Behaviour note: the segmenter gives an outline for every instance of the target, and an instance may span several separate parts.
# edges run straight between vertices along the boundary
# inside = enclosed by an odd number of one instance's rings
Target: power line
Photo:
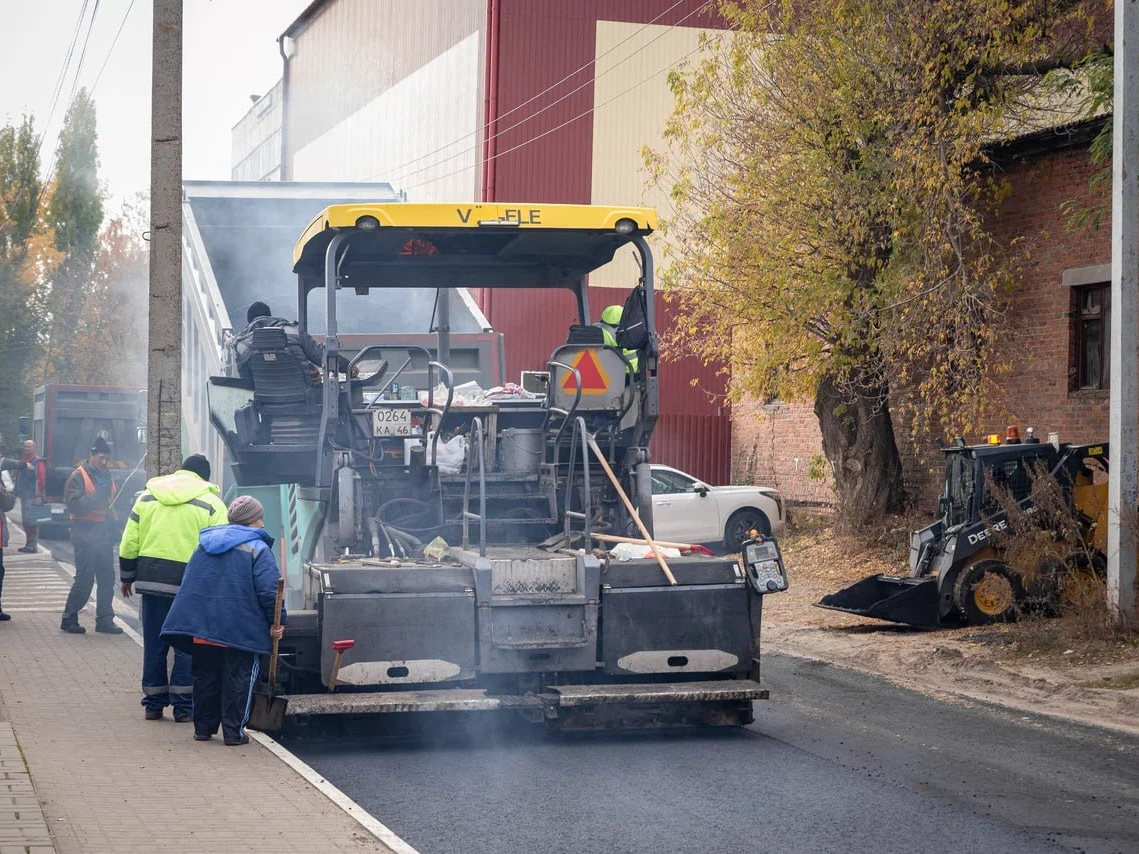
[[[599,74],[517,122],[495,133],[487,141],[493,141],[535,118],[580,91],[595,83],[599,79],[617,68],[651,46],[709,5],[711,0],[707,1],[689,13],[679,21]],[[477,149],[477,144],[407,174],[392,178],[401,181],[455,159]]]
[[[120,36],[135,4],[135,0],[131,0],[122,18],[120,24],[109,49],[90,89],[92,96],[111,57],[114,51]]]
[[[37,146],[37,160],[42,149],[42,145],[55,112],[59,97],[62,92],[63,85],[76,46],[88,5],[89,0],[83,0],[79,15],[76,21],[71,42],[67,52],[53,91],[53,94],[47,118],[44,124]]]
[[[711,44],[717,41],[730,30],[722,30],[715,36],[678,59],[668,64],[658,71],[634,84],[603,102],[592,107],[554,127],[498,153],[488,159],[493,160],[518,150],[551,134],[589,115],[599,109],[617,100],[637,88],[652,80],[665,71]],[[404,188],[408,190],[417,189],[466,171],[466,166],[446,174],[429,179],[420,183]]]
[[[67,71],[70,65],[86,13],[89,0],[83,0],[75,25],[69,47],[66,53],[55,84],[47,118],[36,142],[36,166],[38,170],[42,148],[62,90]],[[13,214],[6,210],[3,226],[6,226],[13,221]],[[37,195],[34,209],[38,210],[45,182]]]
[[[98,13],[100,0],[95,0],[78,62],[76,66],[66,110],[64,112],[64,128],[67,114],[72,107],[85,60],[90,36]],[[58,164],[55,152],[52,156],[48,169],[44,172],[44,178],[33,209],[38,211],[44,195],[54,176]],[[88,1],[84,0],[84,11]],[[44,134],[46,136],[47,129],[45,125]],[[43,137],[41,135],[41,146]]]
[[[517,112],[537,99],[550,92],[607,56],[637,36],[650,26],[689,0],[679,0],[675,3],[603,53],[592,59],[554,83],[532,96],[527,100],[485,123],[480,130],[472,131],[434,150],[413,159],[390,170],[389,174],[401,174],[404,169],[462,142],[480,132],[485,133],[493,124]],[[697,9],[687,15],[679,22],[670,26],[670,30],[711,4],[711,0],[706,0]],[[536,115],[564,99],[567,95],[531,116]],[[382,172],[367,179],[371,181],[380,176]],[[408,174],[413,175],[424,170],[420,169]],[[431,166],[447,161],[443,160]],[[579,90],[575,89],[570,95]],[[490,138],[495,139],[498,134]],[[464,153],[469,149],[464,149]]]
[[[84,40],[68,100],[68,111],[74,101],[86,56],[89,41],[99,9],[99,4],[100,0],[95,0],[87,30]]]

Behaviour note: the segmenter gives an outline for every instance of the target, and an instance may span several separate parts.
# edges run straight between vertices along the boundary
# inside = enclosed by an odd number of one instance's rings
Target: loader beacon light
[[[377,218],[369,215],[360,217],[356,221],[356,227],[362,230],[370,231],[378,229],[380,224]]]
[[[1006,444],[1019,444],[1021,440],[1019,429],[1016,425],[1011,425],[1007,427],[1005,441]]]
[[[636,223],[634,220],[627,218],[621,218],[615,225],[615,231],[620,234],[631,234],[636,228]]]
[[[992,445],[999,445],[1001,441],[999,434],[993,434],[987,435],[987,444]]]
[[[755,536],[753,530],[753,538],[744,544],[743,555],[747,578],[756,592],[761,595],[784,591],[789,587],[786,572],[777,543],[773,540],[763,540]]]

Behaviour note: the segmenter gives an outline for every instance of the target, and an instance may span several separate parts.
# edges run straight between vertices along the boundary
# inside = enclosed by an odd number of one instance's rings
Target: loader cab
[[[1031,444],[966,446],[946,449],[945,491],[940,502],[941,520],[945,530],[975,524],[1006,512],[1002,502],[1022,502],[1030,497],[1033,481],[1042,474],[1047,474],[1056,464],[1059,454],[1051,444]]]
[[[973,513],[975,470],[975,462],[971,455],[962,451],[955,451],[948,454],[946,462],[945,494],[942,500],[943,524],[948,529],[970,522]]]

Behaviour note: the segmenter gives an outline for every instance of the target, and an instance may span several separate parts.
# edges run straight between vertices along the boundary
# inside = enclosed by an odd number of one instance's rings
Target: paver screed
[[[0,719],[8,720],[18,739],[57,851],[69,854],[144,852],[174,848],[188,852],[227,852],[263,849],[278,852],[390,851],[304,779],[256,742],[242,747],[225,747],[220,740],[194,742],[192,723],[174,724],[169,710],[162,721],[145,721],[139,699],[141,648],[127,635],[111,636],[94,633],[91,607],[80,616],[90,629],[84,636],[61,633],[59,611],[27,608],[0,625]],[[5,566],[46,562],[43,555],[15,555],[15,544],[5,552]],[[7,852],[3,835],[7,813],[0,811],[0,851]],[[59,572],[53,561],[44,571]]]

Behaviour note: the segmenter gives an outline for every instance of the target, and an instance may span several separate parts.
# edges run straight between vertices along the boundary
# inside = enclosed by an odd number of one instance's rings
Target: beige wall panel
[[[288,118],[290,154],[300,150],[440,54],[485,27],[485,0],[331,0],[304,26],[294,33],[295,52],[290,61]]]
[[[650,188],[642,154],[644,146],[661,150],[664,125],[675,105],[667,80],[668,74],[686,60],[697,61],[702,54],[698,50],[702,29],[605,21],[598,21],[596,39],[596,74],[594,89],[592,203],[618,205],[637,204],[655,208],[667,219],[671,206],[667,192]],[[636,282],[638,274],[634,254],[626,252],[590,277],[591,286],[627,287]],[[662,237],[658,234],[650,238],[659,274],[666,261]]]
[[[373,98],[300,149],[293,158],[294,180],[385,181],[406,192],[409,202],[474,201],[478,190],[480,154],[480,34],[475,32]]]

